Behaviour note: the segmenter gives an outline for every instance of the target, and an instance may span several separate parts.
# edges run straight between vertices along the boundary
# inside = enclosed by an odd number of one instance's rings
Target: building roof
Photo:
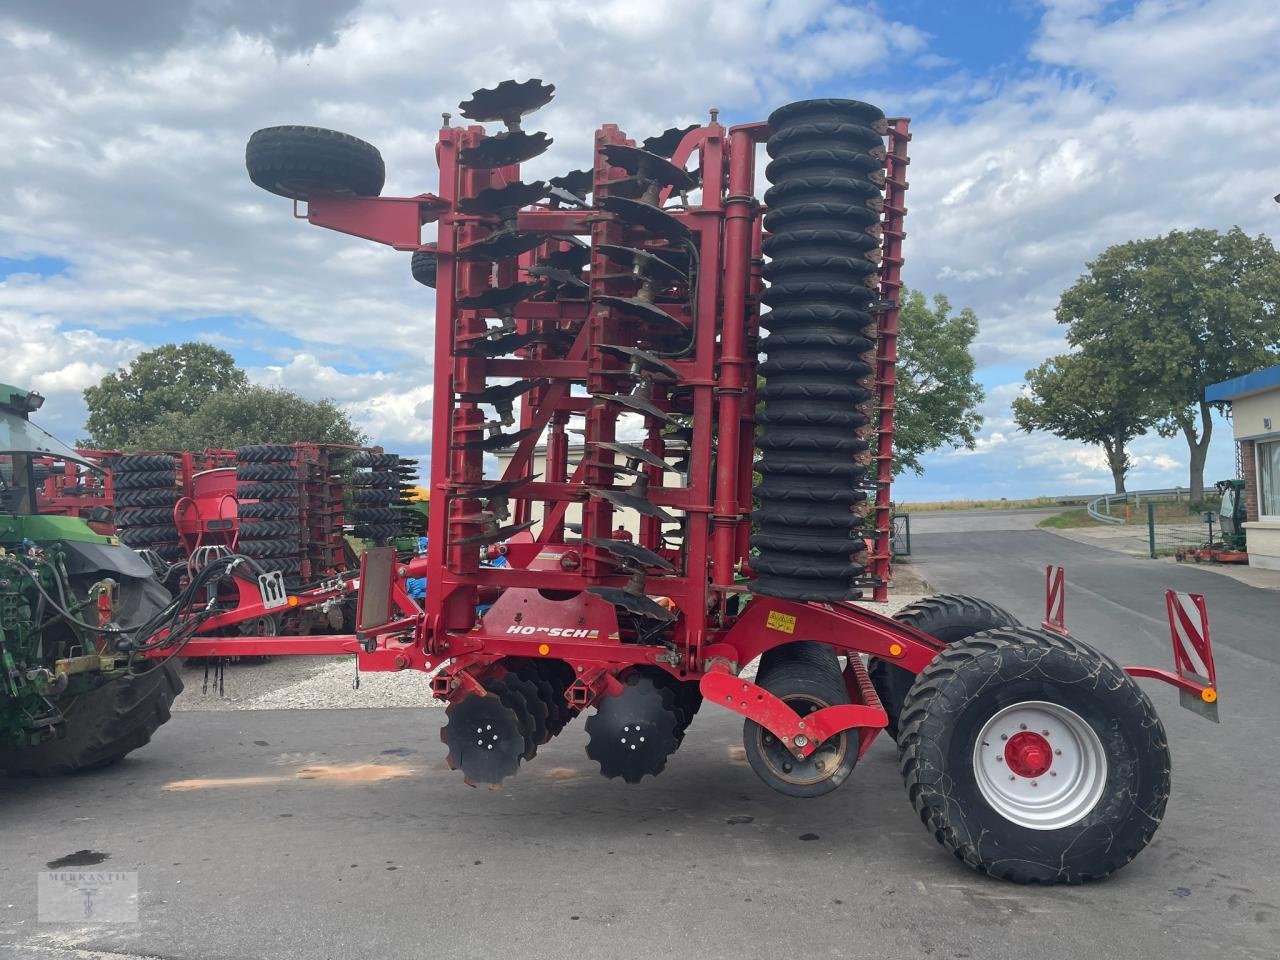
[[[1225,381],[1208,386],[1206,390],[1205,399],[1210,402],[1228,401],[1251,394],[1272,390],[1280,389],[1280,364]]]

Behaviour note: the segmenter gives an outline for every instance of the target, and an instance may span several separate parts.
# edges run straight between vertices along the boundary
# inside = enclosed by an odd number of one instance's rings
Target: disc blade
[[[594,441],[595,446],[623,456],[630,460],[636,460],[646,464],[663,470],[672,471],[674,468],[659,456],[644,448],[637,445],[619,442],[603,441]]]
[[[486,137],[474,146],[461,149],[458,154],[459,162],[467,168],[489,169],[521,163],[545,153],[554,141],[542,132],[532,134],[516,129]]]
[[[599,586],[588,587],[588,592],[615,606],[621,607],[636,615],[666,623],[677,620],[677,614],[667,609],[648,597],[619,588]]]
[[[503,449],[515,445],[525,438],[541,431],[540,427],[531,427],[508,434],[502,432],[475,440],[462,441],[454,445],[460,449],[477,449],[488,451]]]
[[[625,170],[631,175],[682,191],[692,189],[697,183],[696,177],[688,172],[676,166],[668,159],[640,148],[618,144],[608,144],[601,147],[601,152],[609,164]]]
[[[512,306],[543,290],[541,285],[534,283],[515,283],[505,287],[492,287],[482,293],[467,297],[459,298],[456,303],[460,309],[495,309]]]
[[[651,502],[645,499],[620,491],[601,489],[591,489],[590,494],[607,500],[617,506],[634,510],[643,514],[655,517],[666,522],[676,522],[677,518]]]
[[[555,86],[535,77],[525,81],[505,80],[493,88],[484,88],[474,91],[469,99],[459,104],[459,112],[464,118],[483,123],[500,121],[513,122],[549,103],[554,97]]]
[[[517,771],[524,752],[524,738],[517,715],[493,693],[480,694],[472,693],[450,704],[446,710],[447,722],[441,733],[441,739],[449,748],[447,762],[452,769],[461,769],[469,785],[495,786]]]
[[[641,145],[644,150],[665,158],[670,159],[687,134],[699,128],[699,124],[692,124],[682,128],[669,128],[662,133],[645,139]]]
[[[634,269],[638,268],[641,275],[674,283],[687,283],[690,279],[682,270],[652,252],[642,249],[610,244],[597,244],[596,249],[604,253],[613,261]]]
[[[465,214],[479,216],[497,215],[511,213],[533,204],[547,196],[548,187],[546,182],[538,180],[529,182],[515,181],[498,188],[484,188],[475,197],[460,199],[456,204],[458,211]]]
[[[670,415],[642,397],[637,397],[627,394],[593,394],[597,399],[611,403],[615,403],[626,408],[661,421],[665,423],[670,421]]]
[[[487,532],[467,537],[453,539],[452,543],[456,545],[483,545],[502,542],[509,539],[517,533],[531,528],[538,521],[530,521],[525,523],[498,528]]]
[[[549,383],[545,378],[534,380],[520,380],[507,384],[499,384],[487,387],[484,390],[472,393],[458,393],[459,399],[467,402],[486,403],[490,404],[512,400],[517,397]]]
[[[688,329],[680,320],[648,301],[639,298],[602,295],[595,298],[596,303],[616,309],[625,314],[640,320],[681,330]]]
[[[587,538],[586,542],[614,556],[639,566],[655,568],[671,573],[675,573],[675,567],[666,559],[647,548],[629,541],[606,538]]]
[[[546,236],[536,233],[519,233],[513,230],[500,230],[482,239],[463,246],[457,253],[458,259],[466,261],[493,261],[514,257],[534,249],[546,241]]]
[[[633,673],[627,676],[619,694],[602,698],[596,705],[596,711],[585,721],[588,735],[587,755],[600,765],[601,773],[608,778],[621,777],[626,783],[638,783],[646,776],[655,776],[663,770],[668,759],[678,745],[676,728],[680,721],[673,692],[657,685],[648,677]]]
[[[587,197],[593,192],[593,172],[589,170],[573,170],[563,175],[551,178],[548,182],[552,187],[559,188],[577,197]]]
[[[645,370],[670,380],[679,380],[680,376],[679,372],[657,355],[649,351],[639,348],[627,346],[608,344],[598,344],[597,347],[600,351],[616,357],[629,364],[636,364]]]
[[[692,231],[682,222],[675,217],[654,206],[622,197],[605,197],[599,201],[599,208],[607,212],[615,214],[625,223],[643,228],[654,234],[685,242],[692,242],[693,236]]]

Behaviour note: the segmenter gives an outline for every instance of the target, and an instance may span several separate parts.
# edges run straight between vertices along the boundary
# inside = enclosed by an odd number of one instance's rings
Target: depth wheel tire
[[[141,674],[109,682],[78,697],[64,711],[67,718],[65,736],[27,749],[0,752],[0,769],[12,774],[50,776],[100,768],[116,762],[132,751],[145,745],[157,729],[170,718],[170,705],[184,688],[177,667],[171,661]]]
[[[825,795],[840,786],[853,770],[857,760],[858,741],[851,731],[845,731],[828,740],[806,759],[798,760],[768,730],[751,720],[744,721],[743,740],[747,759],[753,770],[767,786],[787,796],[809,798]],[[781,699],[802,717],[825,707],[850,703],[835,653],[829,646],[810,642],[798,642],[766,652],[761,661],[756,680],[757,684]]]
[[[1170,759],[1165,731],[1148,697],[1117,663],[1078,641],[1039,630],[1002,629],[983,632],[949,646],[919,675],[908,696],[901,718],[900,767],[912,805],[941,844],[974,870],[1018,883],[1078,883],[1103,878],[1126,864],[1149,843],[1163,816],[1170,789]]]
[[[434,244],[430,244],[430,249],[421,249],[413,253],[411,259],[411,272],[413,279],[422,284],[432,288],[436,287],[438,268],[438,258]]]
[[[896,613],[893,618],[931,636],[942,643],[949,645],[986,630],[1022,627],[1021,623],[1010,613],[997,605],[975,597],[962,595],[939,595],[928,597],[909,605]],[[889,719],[887,732],[896,739],[898,735],[898,722],[905,699],[915,680],[915,675],[903,668],[872,657],[868,666],[869,675]]]
[[[252,182],[267,191],[290,199],[305,200],[314,195],[339,194],[345,193],[360,196],[379,196],[385,180],[385,166],[378,150],[366,142],[341,132],[309,126],[280,126],[258,130],[250,137],[246,149],[246,167]]]

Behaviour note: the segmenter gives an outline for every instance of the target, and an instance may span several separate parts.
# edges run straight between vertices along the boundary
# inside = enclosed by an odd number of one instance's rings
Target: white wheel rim
[[[1028,701],[1002,708],[985,723],[975,743],[973,758],[975,780],[984,799],[999,814],[1017,825],[1036,830],[1057,830],[1078,822],[1092,811],[1101,798],[1107,778],[1106,754],[1099,736],[1085,720],[1064,706],[1043,701]]]

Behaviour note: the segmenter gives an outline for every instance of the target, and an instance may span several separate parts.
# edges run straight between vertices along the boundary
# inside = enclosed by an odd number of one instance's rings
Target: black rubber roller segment
[[[796,256],[810,257],[841,256],[866,259],[866,252],[880,247],[880,230],[878,220],[858,229],[843,225],[826,228],[790,228],[767,237],[763,243],[764,253],[773,258]],[[766,272],[771,265],[766,263]]]
[[[767,211],[782,210],[790,206],[811,203],[845,204],[860,207],[874,213],[866,201],[881,197],[884,177],[883,172],[872,171],[862,176],[839,175],[831,176],[816,175],[793,177],[776,182],[766,190],[764,197]],[[840,220],[831,225],[848,226]]]
[[[759,575],[801,578],[808,580],[839,580],[847,583],[865,572],[864,564],[841,558],[818,555],[778,552],[774,553],[763,553],[751,560],[751,569]]]
[[[809,477],[772,473],[753,489],[757,496],[771,504],[785,502],[799,505],[814,504],[849,507],[864,502],[867,497],[863,491],[854,489],[851,483],[843,480],[827,481]]]
[[[823,200],[815,199],[796,200],[778,208],[767,210],[763,222],[765,230],[771,233],[779,233],[787,230],[828,229],[836,226],[857,231],[879,222],[884,208],[884,197],[877,192],[868,194],[863,198],[855,199],[843,194],[839,198]]]
[[[807,324],[793,327],[784,327],[776,330],[761,343],[761,352],[767,353],[793,348],[815,348],[848,351],[860,357],[874,348],[874,341],[864,334],[866,325],[845,327]]]
[[[887,132],[888,127],[885,115],[880,108],[867,102],[849,98],[815,98],[791,102],[775,109],[769,116],[767,121],[773,134],[796,125],[811,123],[856,123],[880,133]]]
[[[760,373],[768,379],[775,375],[813,375],[815,381],[826,382],[833,375],[846,377],[850,380],[871,375],[873,371],[871,364],[861,359],[862,354],[822,354],[817,351],[792,349],[784,350],[779,349],[771,353],[767,360],[759,365]]]
[[[827,327],[835,327],[850,330],[860,329],[873,322],[879,308],[885,302],[877,298],[876,292],[860,286],[853,290],[854,299],[846,302],[800,302],[776,305],[770,312],[761,315],[761,324],[771,330],[780,330],[787,327],[817,329]]]
[[[760,522],[795,529],[798,534],[802,530],[818,530],[827,535],[847,535],[859,530],[864,526],[864,519],[854,510],[861,504],[835,504],[796,502],[761,498],[761,504],[755,515]]]
[[[751,584],[753,594],[770,596],[782,599],[802,601],[824,601],[828,602],[849,601],[860,599],[862,595],[861,591],[846,580],[839,578],[817,580],[767,575],[757,577]]]
[[[846,430],[838,431],[809,426],[801,428],[766,430],[756,445],[763,451],[784,451],[796,454],[803,451],[852,456],[870,449],[868,439],[853,436]]]
[[[878,258],[880,253],[878,245],[870,245],[866,250],[854,255],[789,255],[776,257],[764,265],[763,275],[771,284],[809,282],[860,285],[865,287],[868,274],[875,274],[878,268],[871,257]]]
[[[866,544],[860,536],[842,535],[798,535],[793,529],[775,530],[765,525],[750,537],[751,546],[763,552],[785,552],[851,560],[866,554]]]
[[[856,462],[851,459],[845,460],[824,456],[814,457],[805,457],[801,456],[789,457],[775,454],[756,462],[754,470],[766,478],[776,475],[798,478],[842,480],[851,483],[864,475],[868,466]]]
[[[804,401],[783,402],[768,398],[765,408],[757,417],[757,422],[766,425],[780,425],[791,424],[801,426],[811,425],[847,427],[853,429],[866,425],[869,421],[867,414],[856,407],[831,406],[820,406]]]
[[[822,147],[788,150],[766,166],[765,174],[770,183],[779,184],[788,180],[832,176],[857,177],[884,170],[886,153],[882,145],[868,148]]]

